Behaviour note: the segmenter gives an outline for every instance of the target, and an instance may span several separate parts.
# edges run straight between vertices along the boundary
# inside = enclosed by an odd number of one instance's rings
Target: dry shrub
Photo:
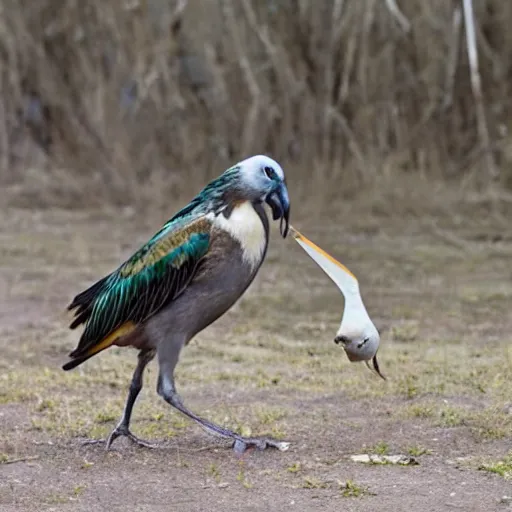
[[[398,2],[404,18],[392,13],[394,2],[386,0],[49,0],[0,0],[0,90],[0,182],[18,202],[70,206],[108,203],[164,205],[182,192],[190,193],[228,165],[250,154],[268,153],[286,165],[292,186],[318,194],[347,189],[399,179],[403,173],[415,173],[430,180],[478,178],[480,184],[488,180],[476,124],[475,111],[459,2],[446,0],[410,0]],[[501,0],[474,0],[486,116],[503,185],[510,185],[512,155],[509,130],[512,92],[512,34],[508,26],[512,16],[512,3]]]

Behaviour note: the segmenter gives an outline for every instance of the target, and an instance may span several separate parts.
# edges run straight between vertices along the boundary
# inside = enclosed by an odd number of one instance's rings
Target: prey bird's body
[[[75,309],[75,318],[70,327],[86,324],[76,349],[70,354],[71,360],[62,367],[68,371],[110,346],[131,346],[139,349],[139,360],[133,376],[123,416],[107,441],[107,448],[117,436],[124,435],[141,444],[146,444],[131,434],[129,424],[133,406],[142,386],[142,378],[145,367],[156,355],[159,363],[158,392],[167,402],[211,432],[232,439],[236,450],[243,451],[250,446],[285,449],[288,445],[269,439],[245,438],[196,415],[184,406],[175,388],[174,372],[182,348],[198,333],[224,314],[241,296],[253,280],[265,257],[269,234],[269,224],[263,205],[266,201],[272,209],[274,220],[281,218],[281,235],[286,236],[288,228],[289,202],[283,171],[277,162],[265,156],[255,156],[243,161],[226,171],[209,185],[185,207],[169,220],[153,238],[115,271],[75,297],[68,309]]]
[[[351,362],[364,361],[368,367],[371,359],[375,371],[381,378],[385,379],[380,370],[377,358],[377,353],[380,343],[380,335],[368,313],[362,299],[357,278],[349,269],[311,241],[290,225],[294,239],[331,279],[342,293],[345,299],[345,306],[341,323],[334,341],[343,346],[348,358]]]

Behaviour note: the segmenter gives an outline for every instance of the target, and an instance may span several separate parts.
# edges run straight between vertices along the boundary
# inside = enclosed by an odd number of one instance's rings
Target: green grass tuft
[[[432,451],[422,446],[416,445],[418,446],[414,445],[413,446],[409,446],[406,451],[407,451],[407,453],[413,457],[418,457],[424,455],[428,455],[432,453]]]
[[[340,484],[341,495],[346,498],[358,498],[370,494],[368,488],[357,484],[351,480],[347,480],[348,482]]]
[[[512,479],[512,451],[510,451],[508,455],[499,461],[493,462],[488,463],[481,465],[479,469],[487,471],[498,475],[506,479]]]

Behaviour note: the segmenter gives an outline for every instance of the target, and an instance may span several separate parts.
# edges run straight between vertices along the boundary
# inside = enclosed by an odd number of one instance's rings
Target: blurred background
[[[432,191],[450,187],[467,200],[469,193],[487,193],[491,188],[493,201],[508,204],[512,177],[512,141],[510,131],[512,75],[512,3],[501,0],[473,0],[474,28],[479,76],[470,68],[463,3],[458,0],[92,0],[1,0],[0,35],[0,204],[36,207],[95,207],[102,204],[172,210],[170,199],[190,196],[229,165],[254,153],[268,153],[284,165],[294,197],[321,197],[327,205],[331,200],[375,198],[390,194],[380,207],[394,209],[412,196],[413,209],[422,201],[434,200]]]

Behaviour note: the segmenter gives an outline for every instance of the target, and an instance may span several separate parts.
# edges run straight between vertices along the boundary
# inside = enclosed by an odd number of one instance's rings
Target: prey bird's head
[[[335,337],[334,342],[341,345],[345,351],[348,359],[352,362],[364,361],[369,368],[369,360],[371,360],[374,370],[380,377],[384,378],[380,370],[377,358],[377,353],[380,343],[380,336],[378,331],[372,322],[365,322],[363,317],[359,319],[363,321],[359,324],[357,318],[344,315],[342,322]]]
[[[273,220],[280,219],[280,233],[284,237],[288,234],[290,206],[289,197],[283,170],[279,164],[274,160],[264,155],[256,155],[240,162],[236,166],[238,169],[238,185],[249,200],[257,202],[266,202],[270,207],[272,211]]]

